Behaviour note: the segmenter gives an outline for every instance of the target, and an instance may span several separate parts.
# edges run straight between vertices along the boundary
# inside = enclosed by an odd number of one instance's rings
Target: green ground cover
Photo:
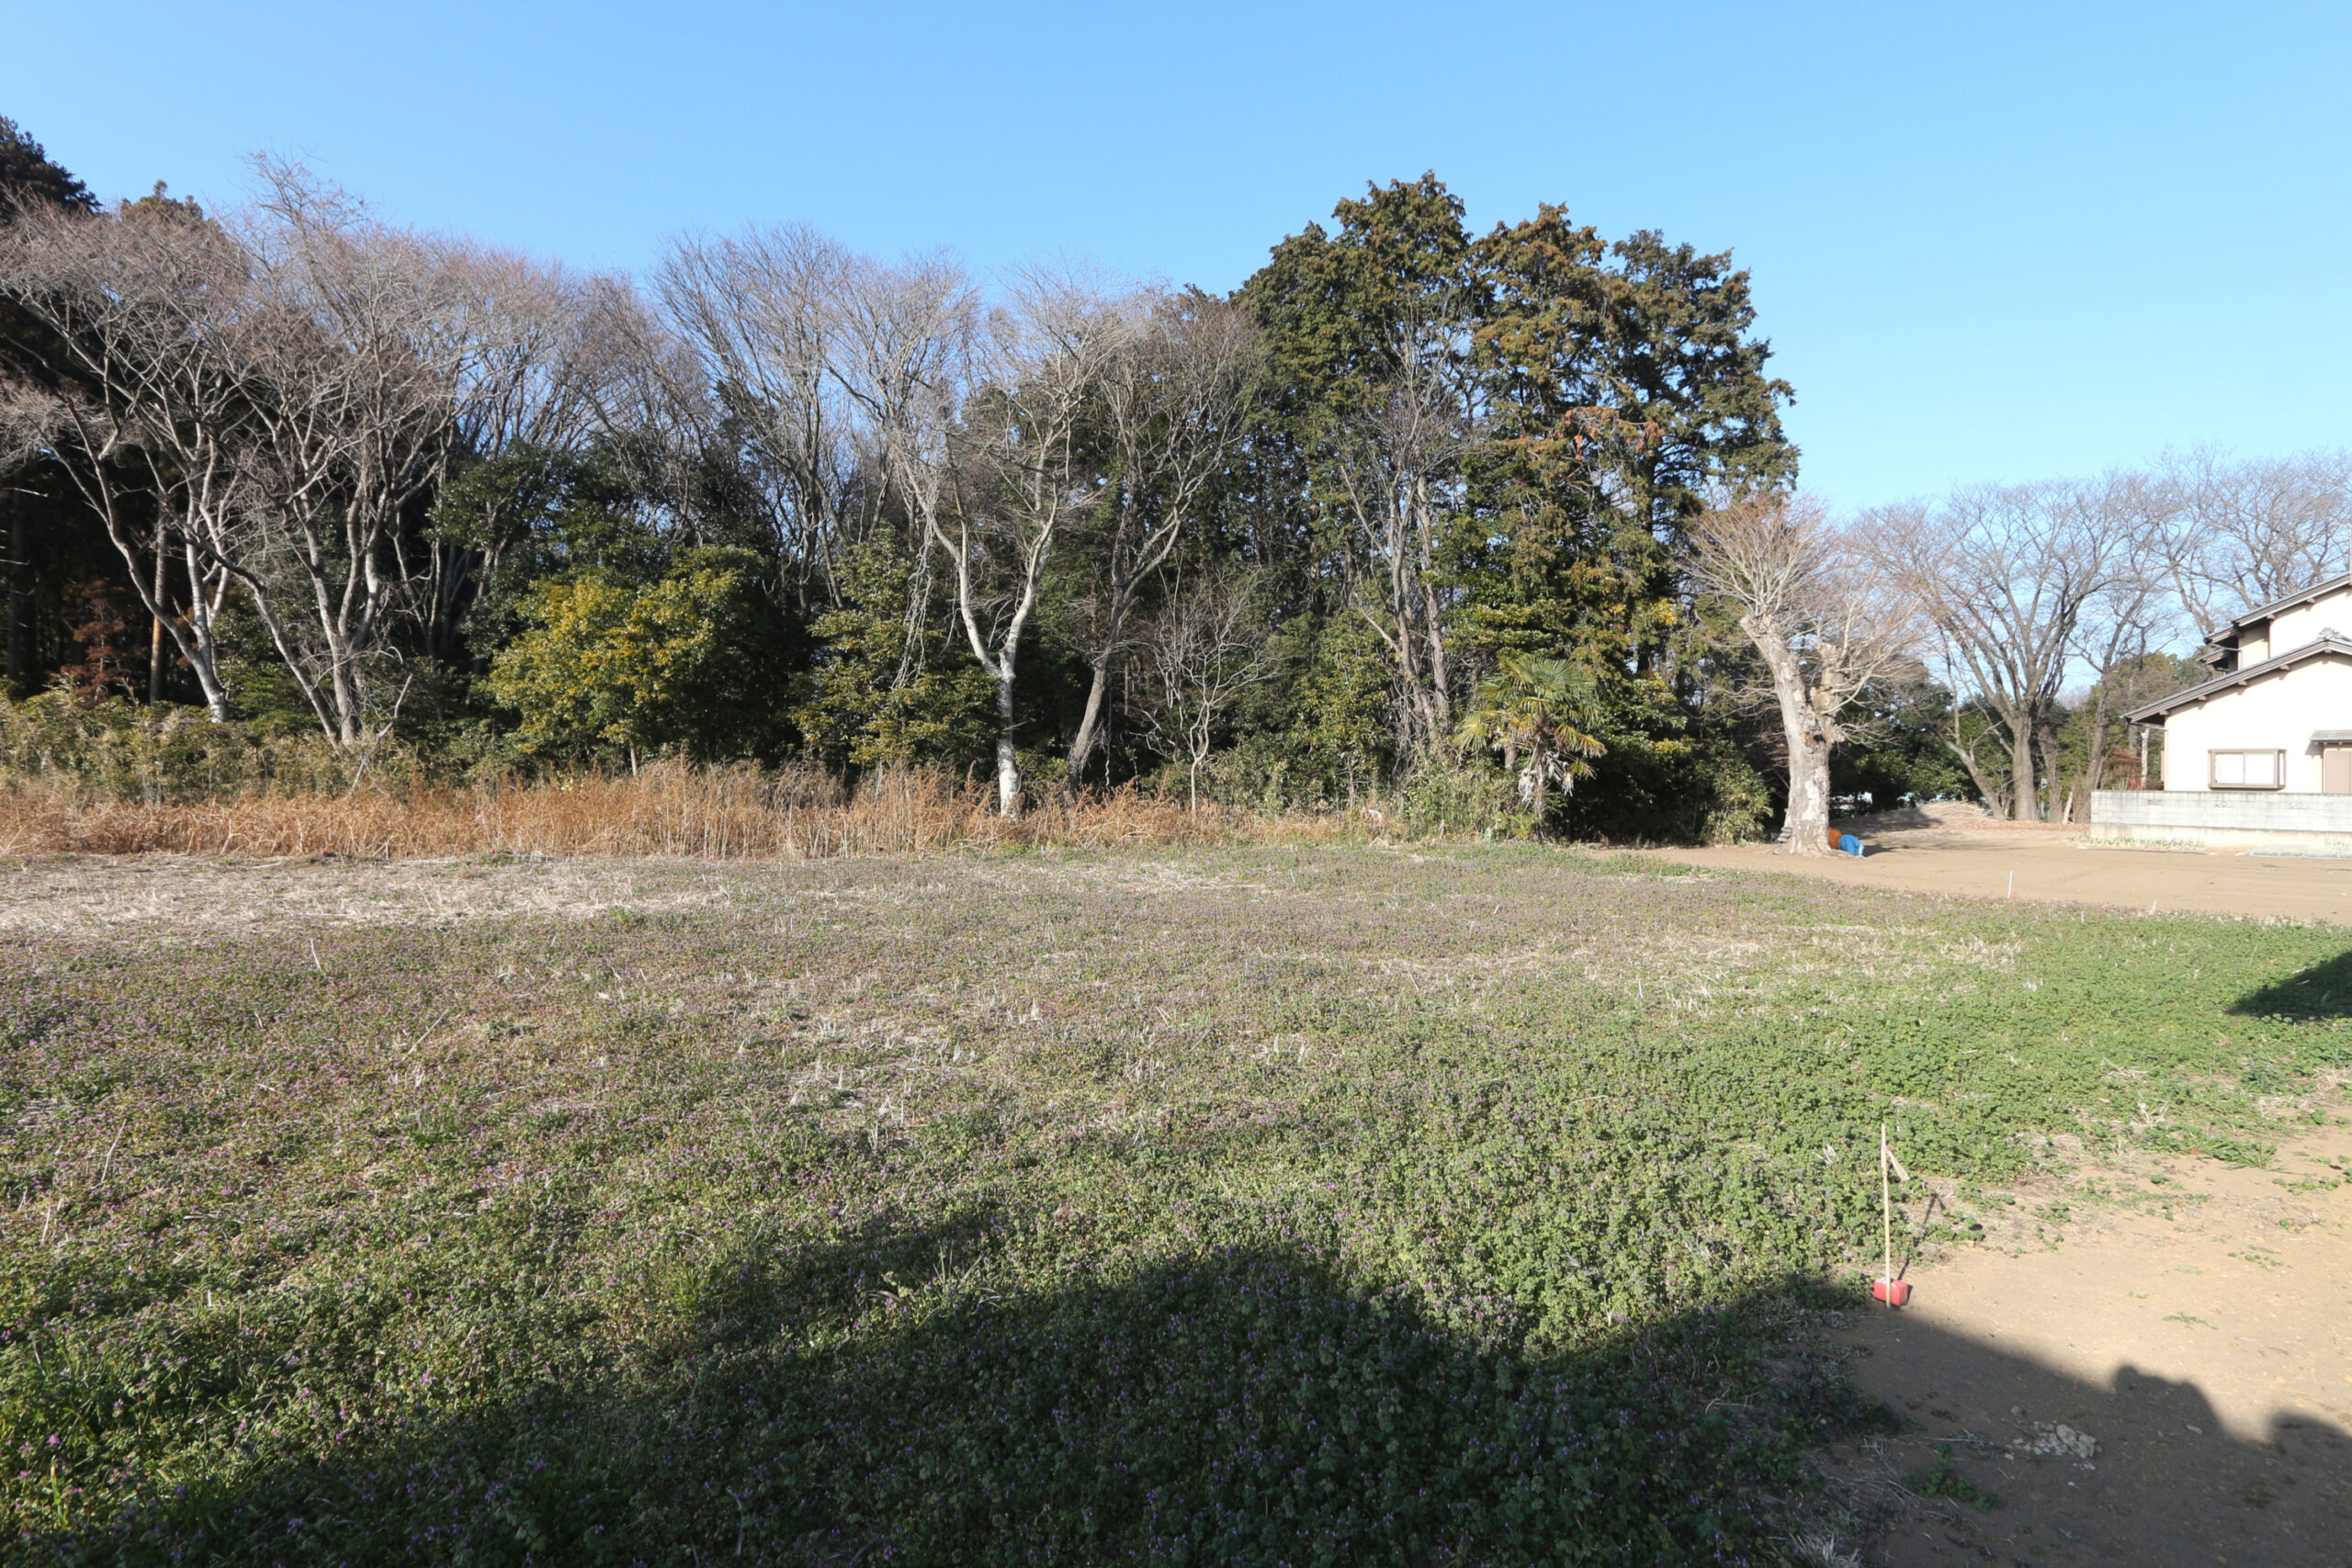
[[[1940,1233],[1971,1234],[1970,1197],[2145,1145],[2258,1160],[2279,1127],[2341,1111],[2325,1070],[2352,1062],[2341,931],[1941,902],[1497,845],[1431,852],[1316,850],[636,869],[650,895],[692,886],[699,908],[396,926],[272,925],[228,937],[189,923],[20,939],[0,958],[0,1437],[6,1532],[28,1562],[1634,1562],[1782,1561],[1816,1443],[1872,1418],[1785,1347],[1876,1241],[1875,1136],[1892,1120],[1915,1173],[1960,1182]]]

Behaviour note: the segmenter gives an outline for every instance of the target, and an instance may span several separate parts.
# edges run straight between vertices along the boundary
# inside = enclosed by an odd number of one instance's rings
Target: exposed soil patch
[[[2164,913],[2196,912],[2253,919],[2352,923],[2352,860],[2249,855],[2232,851],[2148,851],[2085,846],[2076,827],[1989,822],[1982,827],[1937,824],[1864,830],[1845,823],[1869,848],[1868,856],[1793,857],[1767,845],[1651,851],[1647,853],[1709,869],[1773,872],[1890,890],[1978,898],[2008,898]]]
[[[2352,1186],[2345,1179],[2352,1132],[2336,1129],[2286,1148],[2268,1169],[2238,1169],[2206,1159],[2153,1159],[2115,1178],[2137,1190],[2114,1207],[2076,1212],[2061,1243],[2036,1245],[2028,1227],[1912,1269],[1913,1302],[1899,1312],[1874,1308],[1835,1337],[1856,1351],[1849,1375],[1906,1421],[1902,1436],[1835,1450],[1830,1467],[1877,1534],[1863,1558],[1893,1567],[1957,1562],[2340,1565],[2352,1551]]]

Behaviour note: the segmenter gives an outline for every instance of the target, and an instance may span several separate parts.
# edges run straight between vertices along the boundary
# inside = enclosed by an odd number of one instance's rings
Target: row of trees
[[[1477,235],[1434,176],[1374,188],[1284,241],[1232,296],[1124,283],[1067,267],[981,281],[944,255],[884,263],[790,226],[675,241],[642,278],[603,276],[391,224],[294,164],[257,163],[258,199],[221,214],[157,193],[107,209],[0,121],[0,503],[8,509],[8,679],[18,694],[60,682],[86,700],[201,703],[217,721],[311,728],[358,766],[394,737],[454,766],[802,755],[850,772],[909,761],[989,773],[1008,813],[1038,787],[1120,783],[1173,764],[1194,796],[1330,806],[1404,783],[1542,828],[1671,836],[1753,827],[1785,768],[1800,825],[1826,819],[1831,750],[1857,735],[1890,784],[1951,777],[2021,813],[2049,808],[2070,682],[2119,713],[2174,626],[2313,569],[2341,508],[2342,473],[2189,462],[2138,480],[1981,492],[1836,525],[1803,500],[1743,272],[1650,232],[1610,243],[1555,207]]]
[[[2093,480],[1962,489],[1940,504],[1888,505],[1838,522],[1804,496],[1757,494],[1726,502],[1692,530],[1693,581],[1728,605],[1768,671],[1790,768],[1790,842],[1805,849],[1825,847],[1834,747],[1887,739],[1898,711],[1914,716],[1914,751],[1924,739],[1963,769],[1968,792],[2018,819],[2070,820],[2141,747],[2132,783],[2144,775],[2147,735],[2125,736],[2125,713],[2199,679],[2199,666],[2179,652],[2238,613],[2352,569],[2352,459],[2338,452],[2241,463],[2201,450]],[[1922,687],[1934,682],[1932,728],[1916,726]]]

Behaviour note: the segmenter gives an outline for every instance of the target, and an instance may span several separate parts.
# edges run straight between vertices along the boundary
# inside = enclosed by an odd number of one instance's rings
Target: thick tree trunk
[[[1830,748],[1808,703],[1802,721],[1786,726],[1789,747],[1790,790],[1786,816],[1786,853],[1824,856],[1831,852],[1828,830]]]
[[[2037,729],[2037,744],[2041,765],[2041,777],[2045,781],[2048,793],[2047,819],[2055,822],[2066,821],[2065,807],[2061,797],[2064,783],[2058,759],[2056,735],[2044,725]]]
[[[2012,818],[2018,821],[2037,821],[2041,819],[2040,798],[2033,747],[2035,727],[2030,719],[2021,718],[2011,721]]]
[[[1782,719],[1788,756],[1789,787],[1783,833],[1784,853],[1818,856],[1829,853],[1828,830],[1830,733],[1795,649],[1777,626],[1757,617],[1743,617],[1741,624],[1763,657],[1771,674]]]

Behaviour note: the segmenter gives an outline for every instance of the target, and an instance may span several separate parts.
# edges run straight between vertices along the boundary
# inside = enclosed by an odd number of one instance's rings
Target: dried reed
[[[633,774],[594,774],[526,782],[505,778],[466,787],[422,786],[398,795],[364,790],[338,795],[248,796],[198,803],[153,805],[81,800],[33,779],[0,788],[0,854],[164,852],[265,858],[329,853],[368,859],[429,858],[483,853],[722,859],[803,859],[1016,847],[1205,844],[1345,838],[1355,826],[1339,818],[1267,818],[1213,806],[1193,814],[1182,804],[1128,790],[1070,800],[1049,793],[1011,821],[995,814],[991,792],[924,769],[886,771],[851,793],[820,769],[697,768],[665,761]]]

